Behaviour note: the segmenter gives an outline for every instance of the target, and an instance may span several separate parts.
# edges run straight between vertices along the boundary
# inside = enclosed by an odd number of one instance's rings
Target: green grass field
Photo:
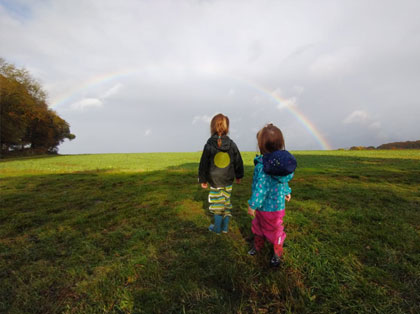
[[[252,236],[250,229],[251,219],[247,214],[247,200],[250,196],[254,153],[244,153],[245,177],[241,185],[234,185],[232,200],[234,207],[230,233],[218,236],[207,231],[211,218],[207,210],[207,191],[200,189],[197,183],[197,170],[200,153],[119,154],[61,156],[12,159],[0,161],[0,313],[277,313],[420,313],[420,151],[300,151],[294,153],[299,163],[295,178],[290,182],[293,197],[286,209],[286,231],[288,235],[283,263],[278,269],[271,269],[268,264],[271,253],[269,245],[258,257],[247,256]]]

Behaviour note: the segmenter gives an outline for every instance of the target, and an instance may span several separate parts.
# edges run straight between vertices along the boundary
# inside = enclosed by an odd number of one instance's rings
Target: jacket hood
[[[219,147],[217,143],[218,141],[218,135],[213,135],[212,137],[208,139],[207,144],[211,145],[212,146],[221,151],[225,152],[229,150],[232,144],[232,142],[230,138],[228,136],[224,135],[221,137],[222,143],[220,147]]]
[[[295,158],[292,154],[285,150],[280,150],[270,153],[264,154],[262,158],[263,168],[264,172],[270,175],[279,176],[286,176],[294,172],[297,166],[297,162]]]

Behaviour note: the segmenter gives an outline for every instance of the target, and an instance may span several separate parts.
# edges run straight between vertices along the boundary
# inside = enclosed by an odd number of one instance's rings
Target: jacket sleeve
[[[207,143],[204,147],[200,161],[199,168],[199,174],[198,172],[199,178],[198,178],[199,183],[207,183],[208,181],[208,175],[210,164],[210,160],[209,156],[210,154]]]
[[[249,206],[253,209],[259,209],[261,208],[263,203],[267,196],[268,192],[268,184],[266,176],[267,176],[264,172],[262,168],[262,165],[257,165],[254,170],[254,175],[252,189],[252,193],[251,197],[248,202]]]
[[[244,177],[244,170],[243,161],[239,150],[235,143],[234,148],[234,167],[235,175],[236,179],[240,179]]]
[[[288,184],[289,183],[284,183],[283,186],[284,191],[285,195],[287,195],[291,194],[292,191]]]
[[[280,181],[283,185],[283,190],[285,194],[286,195],[287,195],[291,194],[292,190],[289,186],[288,183],[293,177],[294,175],[294,173],[292,173],[288,175],[280,178]]]

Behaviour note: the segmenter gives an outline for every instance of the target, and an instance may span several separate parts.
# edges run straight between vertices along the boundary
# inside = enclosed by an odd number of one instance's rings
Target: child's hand
[[[241,183],[241,179],[236,179],[236,183],[239,184]]]
[[[253,217],[255,217],[255,210],[253,209],[249,206],[248,207],[248,214]]]
[[[291,198],[291,194],[285,196],[285,200],[289,202]]]
[[[201,183],[201,187],[204,189],[207,189],[208,185],[207,183]]]

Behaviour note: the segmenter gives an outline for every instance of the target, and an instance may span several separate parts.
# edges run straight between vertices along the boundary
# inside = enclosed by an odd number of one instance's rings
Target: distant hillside
[[[411,141],[399,142],[395,142],[391,143],[383,144],[377,147],[377,149],[420,149],[420,140],[416,140],[418,141]]]
[[[371,146],[367,147],[363,146],[354,146],[349,149],[352,150],[369,150],[382,149],[386,150],[386,149],[390,150],[395,149],[420,149],[420,139],[416,141],[395,142],[391,143],[383,144],[375,148],[376,147]]]

